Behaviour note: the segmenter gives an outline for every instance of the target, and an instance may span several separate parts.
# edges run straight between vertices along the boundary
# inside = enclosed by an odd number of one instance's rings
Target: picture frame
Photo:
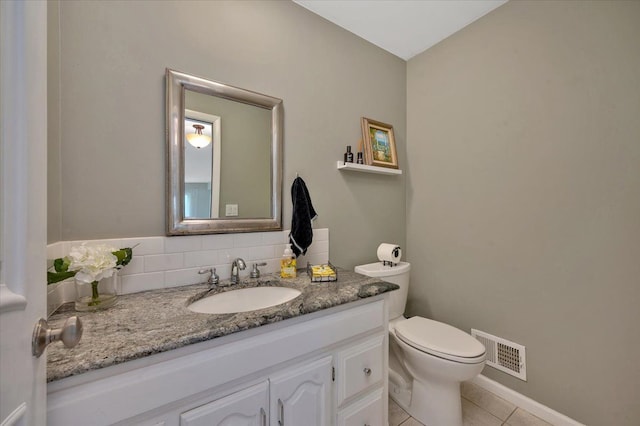
[[[394,134],[392,125],[368,118],[362,117],[361,122],[364,147],[364,161],[367,165],[384,167],[398,169],[398,162]]]

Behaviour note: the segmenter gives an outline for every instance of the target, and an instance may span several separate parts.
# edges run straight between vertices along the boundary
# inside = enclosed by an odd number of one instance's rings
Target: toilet
[[[485,347],[477,340],[470,335],[452,326],[422,317],[415,316],[408,319],[403,316],[408,294],[410,263],[400,262],[392,266],[378,262],[355,267],[355,272],[396,284],[401,288],[389,294],[389,393],[391,398],[414,418],[427,426],[462,426],[462,414],[460,394],[460,383],[473,378],[481,372],[485,364]]]

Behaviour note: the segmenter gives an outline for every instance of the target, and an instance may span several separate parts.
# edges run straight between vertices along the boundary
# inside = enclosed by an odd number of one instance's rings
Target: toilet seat
[[[458,329],[447,324],[417,316],[398,322],[395,325],[395,335],[408,345],[420,351],[445,359],[462,363],[476,363],[483,362],[485,358],[485,347],[477,340],[470,335]]]

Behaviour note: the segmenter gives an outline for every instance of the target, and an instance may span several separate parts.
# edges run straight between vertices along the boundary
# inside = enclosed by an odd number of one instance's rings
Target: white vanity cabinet
[[[269,407],[269,385],[268,380],[246,389],[230,395],[180,414],[180,426],[223,426],[227,425],[240,426],[265,426],[267,423],[267,415]]]
[[[238,425],[275,426],[386,425],[388,414],[387,404],[388,320],[385,294],[351,303],[143,358],[52,382],[48,386],[47,424],[51,426],[79,424],[80,419],[91,419],[91,425],[148,425],[161,426]]]

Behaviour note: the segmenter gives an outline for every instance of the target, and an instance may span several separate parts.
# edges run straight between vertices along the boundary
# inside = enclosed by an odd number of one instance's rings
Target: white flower
[[[88,246],[82,244],[81,246],[73,247],[69,254],[70,264],[68,269],[71,271],[77,271],[75,278],[81,282],[90,283],[95,281],[99,281],[103,278],[110,277],[113,273],[117,265],[117,257],[112,253],[117,250],[112,247],[104,245]]]

